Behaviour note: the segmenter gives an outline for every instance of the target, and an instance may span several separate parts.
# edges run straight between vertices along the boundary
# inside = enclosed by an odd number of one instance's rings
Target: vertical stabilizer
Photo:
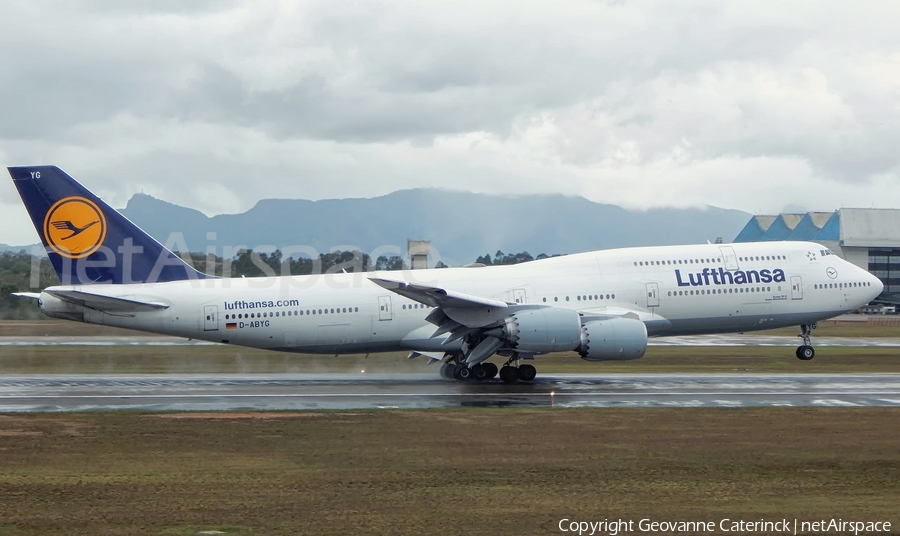
[[[110,207],[74,179],[56,166],[24,166],[7,168],[63,285],[71,285],[99,283],[123,283],[164,282],[208,277],[193,268],[118,212]]]

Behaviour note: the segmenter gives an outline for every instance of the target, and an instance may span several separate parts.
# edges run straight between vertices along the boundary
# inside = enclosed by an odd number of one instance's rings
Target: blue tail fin
[[[65,284],[164,282],[209,277],[197,271],[96,196],[56,166],[8,167],[8,169],[61,282]]]

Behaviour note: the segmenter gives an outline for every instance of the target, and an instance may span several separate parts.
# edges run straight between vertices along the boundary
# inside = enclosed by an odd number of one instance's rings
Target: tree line
[[[230,259],[198,253],[178,254],[199,271],[212,275],[230,277],[261,277],[287,275],[305,275],[320,273],[356,272],[378,270],[401,270],[409,267],[402,257],[382,255],[374,259],[368,254],[358,251],[337,251],[319,254],[317,258],[302,258],[285,257],[280,250],[260,253],[246,248]],[[34,256],[24,251],[0,253],[0,319],[34,319],[43,318],[35,301],[10,295],[15,292],[35,292],[47,287],[59,284],[59,280],[48,258]],[[499,250],[492,256],[488,254],[478,257],[475,262],[486,265],[509,265],[549,257],[545,253],[534,257],[527,252],[505,254]],[[439,262],[436,268],[447,268],[445,264]]]
[[[490,254],[486,254],[477,258],[475,264],[482,264],[486,266],[510,265],[553,257],[562,256],[558,254],[549,255],[542,253],[534,257],[528,251],[512,254],[505,254],[499,249],[492,258]]]

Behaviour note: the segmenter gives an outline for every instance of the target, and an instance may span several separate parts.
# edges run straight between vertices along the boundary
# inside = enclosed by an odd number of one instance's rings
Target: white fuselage
[[[808,242],[766,242],[756,243],[629,248],[590,252],[508,266],[459,268],[377,273],[378,277],[445,288],[470,295],[497,299],[513,304],[533,304],[575,310],[585,315],[630,316],[644,321],[650,336],[747,331],[811,323],[855,310],[879,295],[883,284],[871,274],[835,256],[823,246]],[[303,276],[193,280],[151,284],[89,285],[92,293],[167,304],[165,309],[123,314],[102,312],[58,300],[45,292],[41,295],[43,311],[53,316],[144,331],[273,350],[331,354],[404,350],[443,351],[443,337],[432,338],[435,327],[424,319],[433,309],[384,289],[367,278],[376,274],[363,272]]]

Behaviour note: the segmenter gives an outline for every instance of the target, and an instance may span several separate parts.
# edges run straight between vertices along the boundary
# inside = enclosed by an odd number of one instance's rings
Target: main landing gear
[[[442,364],[440,372],[441,377],[445,379],[454,379],[464,381],[480,381],[491,380],[499,374],[501,380],[505,383],[510,384],[518,381],[531,382],[536,378],[536,367],[526,364],[518,366],[518,360],[512,358],[499,369],[496,364],[489,362],[482,362],[470,368],[466,364],[457,362],[454,358]]]
[[[813,359],[815,356],[815,349],[811,346],[810,337],[811,331],[815,330],[818,324],[814,323],[809,325],[805,324],[801,325],[801,334],[797,336],[802,338],[803,344],[796,349],[796,357],[801,360],[807,361]]]
[[[511,384],[519,381],[530,382],[534,380],[536,376],[536,368],[529,364],[519,364],[519,357],[514,354],[504,365],[500,370],[500,378],[504,383]]]
[[[500,370],[500,378],[504,383],[511,384],[520,381],[529,382],[533,381],[536,376],[536,368],[528,364],[517,366],[504,365]]]
[[[480,363],[470,368],[466,365],[453,360],[442,364],[440,374],[443,379],[470,380],[477,380],[481,381],[493,379],[498,373],[498,367],[494,363],[486,362]]]

